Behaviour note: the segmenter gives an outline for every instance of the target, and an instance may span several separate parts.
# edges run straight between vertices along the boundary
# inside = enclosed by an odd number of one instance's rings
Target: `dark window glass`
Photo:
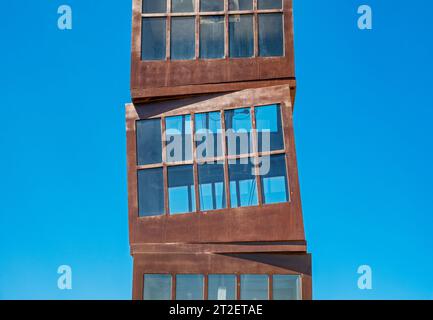
[[[193,165],[183,165],[181,166],[176,166],[168,167],[168,188],[169,206],[170,214],[174,215],[175,214],[187,213],[196,211],[195,194],[193,172]]]
[[[195,6],[195,0],[171,0],[172,2],[172,12],[194,12]]]
[[[167,162],[176,162],[187,161],[192,160],[192,132],[191,115],[183,115],[181,116],[166,117],[166,148]]]
[[[226,140],[227,148],[228,155],[235,155],[246,154],[250,153],[251,147],[251,132],[252,128],[251,113],[249,108],[244,108],[240,109],[229,110],[225,111]]]
[[[229,10],[235,11],[244,10],[252,10],[253,8],[253,0],[229,0]]]
[[[222,130],[221,123],[221,112],[212,112],[210,113],[203,113],[195,115],[195,134],[197,149],[197,158],[200,159],[222,156],[222,147],[221,134]]]
[[[137,164],[140,165],[154,164],[163,162],[162,161],[161,130],[161,119],[150,119],[148,120],[141,120],[136,122],[137,150]]]
[[[204,59],[211,59],[224,58],[224,16],[208,16],[200,18],[200,57]]]
[[[162,17],[162,18],[142,18],[142,60],[164,60],[166,57],[166,18]]]
[[[240,294],[241,296],[241,300],[269,300],[268,279],[268,275],[241,275],[241,290]]]
[[[259,55],[264,57],[271,56],[284,56],[283,24],[283,18],[282,14],[278,13],[273,13],[271,14],[259,14]]]
[[[224,167],[223,163],[215,162],[217,163],[210,163],[198,165],[199,188],[200,202],[200,207],[201,211],[213,210],[222,209],[226,208],[225,190],[224,177]]]
[[[164,196],[163,173],[162,168],[155,168],[151,169],[142,170],[138,171],[138,192],[139,212],[139,216],[152,216],[161,215],[165,213],[164,204]]]
[[[143,296],[144,300],[171,300],[171,296],[172,290],[171,288],[172,284],[172,279],[171,275],[159,274],[145,274],[144,277],[144,289]]]
[[[281,203],[289,201],[288,184],[286,169],[285,154],[280,154],[282,155],[266,156],[259,158],[260,168],[260,175],[262,187],[262,191],[263,201],[266,204]]]
[[[224,0],[201,0],[200,3],[200,11],[203,12],[212,12],[223,11],[224,9]]]
[[[282,7],[282,0],[258,0],[258,9],[281,9]]]
[[[204,300],[204,275],[196,275],[192,274],[190,275],[176,275],[176,300]]]
[[[253,165],[250,158],[243,158],[245,159],[231,160],[229,162],[230,193],[231,197],[231,207],[234,208],[240,207],[253,206],[258,205],[257,190],[257,186],[255,174]]]
[[[166,13],[167,11],[167,1],[165,0],[143,0],[143,13]]]
[[[256,126],[258,134],[258,150],[262,152],[280,150],[284,150],[284,136],[282,126],[280,105],[269,105],[269,106],[257,107],[255,109],[256,122]]]
[[[254,55],[254,49],[253,26],[253,15],[230,15],[229,24],[230,53],[230,57],[250,57]]]
[[[273,300],[300,300],[301,298],[300,281],[300,277],[296,275],[273,275]]]
[[[220,275],[214,274],[216,275],[208,275],[208,300],[236,300],[236,275]]]
[[[195,17],[172,17],[171,34],[171,60],[184,60],[193,59],[195,56]]]

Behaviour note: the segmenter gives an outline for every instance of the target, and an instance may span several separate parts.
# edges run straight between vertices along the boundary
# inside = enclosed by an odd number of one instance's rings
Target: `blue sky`
[[[295,114],[295,130],[306,231],[314,267],[314,293],[316,299],[433,299],[433,142],[432,56],[433,52],[431,16],[433,3],[426,0],[402,1],[380,0],[332,0],[328,1],[294,0],[296,61],[298,87]],[[130,1],[25,0],[2,2],[0,13],[1,48],[0,53],[0,143],[2,150],[0,161],[0,299],[127,299],[131,298],[132,266],[128,245],[124,110],[122,105],[129,101]],[[60,32],[57,27],[57,7],[67,3],[73,8],[73,30]],[[357,7],[367,3],[373,8],[373,31],[362,31],[357,28]],[[73,270],[73,291],[57,290],[57,266],[69,264]],[[373,272],[373,290],[363,291],[357,288],[357,267],[364,264],[371,265]]]

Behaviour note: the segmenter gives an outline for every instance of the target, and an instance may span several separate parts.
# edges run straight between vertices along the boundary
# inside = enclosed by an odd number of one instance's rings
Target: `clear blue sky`
[[[366,0],[294,0],[296,55],[298,90],[295,114],[296,138],[306,231],[314,266],[314,293],[316,299],[397,299],[433,299],[433,84],[432,1]],[[0,12],[1,49],[0,54],[0,149],[0,299],[107,299],[127,299],[131,297],[132,267],[128,243],[124,112],[123,105],[129,101],[129,77],[131,1],[25,0],[2,2]],[[372,5],[374,17],[372,32],[357,29],[357,7],[362,4]],[[73,8],[73,31],[57,30],[57,7],[67,3]],[[357,266],[369,264],[373,270],[373,291],[362,291],[357,288]],[[57,266],[69,264],[73,270],[73,291],[57,290]]]

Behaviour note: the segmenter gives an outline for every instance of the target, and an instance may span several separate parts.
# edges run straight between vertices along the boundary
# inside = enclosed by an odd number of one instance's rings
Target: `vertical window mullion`
[[[167,4],[166,21],[166,60],[170,60],[171,58],[171,0],[167,0]]]
[[[195,13],[194,11],[195,17],[195,58],[196,60],[199,59],[200,51],[200,14],[199,16],[200,8],[199,10],[200,4],[200,0],[194,0],[195,2]]]
[[[221,112],[221,123],[222,133],[221,138],[223,146],[222,147],[222,152],[224,159],[224,178],[225,190],[226,208],[230,208],[231,206],[230,184],[229,174],[228,167],[228,159],[227,155],[228,153],[227,149],[226,136],[226,132],[225,113],[223,109]]]
[[[254,57],[258,57],[259,53],[258,40],[258,23],[257,4],[257,0],[253,0],[253,8],[254,12],[253,19],[253,26],[254,44]]]
[[[254,159],[257,188],[259,206],[263,204],[262,187],[260,174],[260,170],[258,166],[259,162],[258,149],[258,141],[256,120],[255,111],[255,107],[251,107],[252,130],[252,149],[253,153],[252,158]]]
[[[229,24],[228,5],[228,0],[225,0],[224,3],[224,26],[224,42],[225,40],[224,49],[224,57],[226,60],[229,56]]]
[[[196,152],[196,147],[195,134],[196,130],[195,119],[195,113],[191,114],[191,123],[192,129],[191,127],[192,132],[191,136],[192,142],[192,149],[193,153],[192,157],[193,161],[193,171],[194,187],[196,207],[196,211],[199,212],[201,211],[200,202],[199,188],[198,173],[198,168]]]

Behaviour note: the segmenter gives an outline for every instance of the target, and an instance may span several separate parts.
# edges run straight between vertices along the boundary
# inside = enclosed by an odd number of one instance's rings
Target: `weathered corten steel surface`
[[[170,51],[167,49],[167,59],[159,61],[141,61],[142,33],[142,0],[133,0],[132,44],[131,61],[131,94],[134,102],[157,97],[172,96],[182,94],[191,94],[234,91],[245,89],[246,82],[251,87],[267,86],[266,81],[293,81],[295,77],[292,0],[283,0],[283,9],[266,11],[283,13],[284,28],[284,57],[259,57],[257,53],[258,31],[256,26],[253,31],[255,42],[255,56],[250,58],[230,58],[227,51],[228,35],[225,34],[226,49],[225,58],[221,59],[199,59],[198,54],[198,47],[196,47],[196,57],[192,60],[175,61],[169,59]],[[199,26],[196,22],[196,41],[199,41]],[[253,9],[250,13],[257,19],[257,10]],[[224,12],[226,16],[225,24],[228,24],[227,6]],[[171,17],[177,13],[169,13],[165,15]],[[195,15],[200,13],[197,5]],[[171,42],[167,40],[168,49]],[[153,16],[161,16],[159,13]],[[168,22],[168,32],[170,27]]]

